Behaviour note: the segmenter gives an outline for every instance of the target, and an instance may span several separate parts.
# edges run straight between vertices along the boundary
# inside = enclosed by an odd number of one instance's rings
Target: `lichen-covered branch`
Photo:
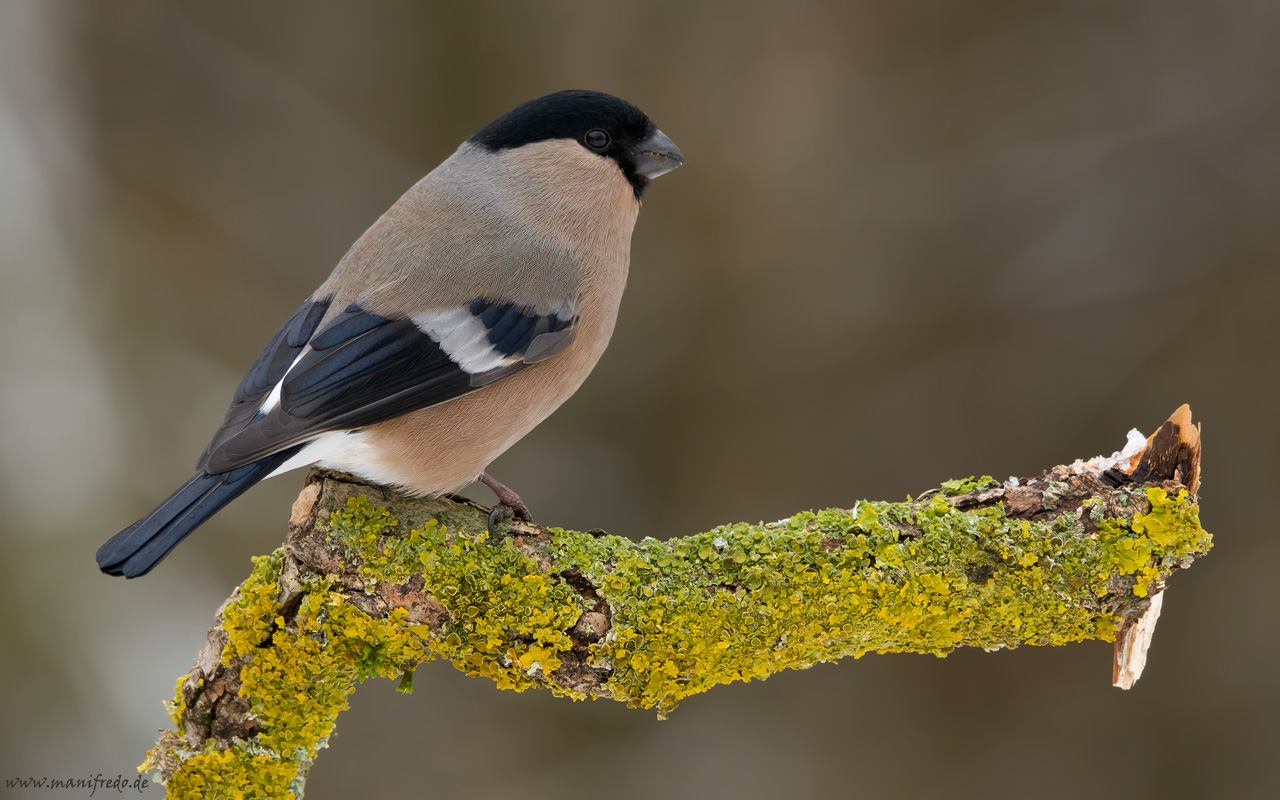
[[[1033,479],[999,483],[987,477],[952,481],[905,503],[859,502],[851,508],[804,512],[775,523],[730,525],[705,533],[660,542],[520,525],[495,536],[486,534],[486,509],[465,501],[394,496],[345,476],[313,472],[294,507],[286,546],[257,560],[253,573],[222,607],[196,664],[180,681],[171,715],[178,730],[164,734],[143,767],[158,771],[174,796],[300,796],[307,769],[326,742],[355,685],[371,676],[397,677],[409,692],[415,665],[438,657],[507,689],[545,688],[571,698],[607,698],[666,714],[683,698],[729,681],[761,679],[777,671],[874,652],[920,652],[942,656],[958,647],[1007,648],[1097,639],[1110,642],[1134,627],[1168,577],[1210,548],[1195,502],[1199,468],[1199,431],[1183,409],[1130,457],[1056,467]]]

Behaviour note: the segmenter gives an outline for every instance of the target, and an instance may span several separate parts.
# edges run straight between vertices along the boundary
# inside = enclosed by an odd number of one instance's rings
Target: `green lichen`
[[[575,625],[582,611],[581,598],[556,575],[547,575],[535,560],[515,546],[510,536],[492,541],[484,528],[473,534],[458,531],[448,532],[433,520],[400,536],[394,535],[399,524],[386,509],[374,506],[366,496],[355,496],[331,516],[330,536],[360,560],[362,576],[372,582],[404,583],[411,574],[422,573],[425,590],[449,611],[450,619],[438,633],[425,637],[431,653],[447,659],[468,675],[491,677],[501,688],[519,691],[545,684],[563,694],[576,694],[533,679],[535,675],[552,673],[561,666],[557,654],[574,645],[567,632]]]
[[[996,486],[989,476],[949,482],[933,498],[909,503],[862,502],[853,510],[810,511],[773,525],[732,525],[680,540],[639,542],[550,528],[551,538],[521,551],[509,537],[491,542],[486,534],[426,532],[423,550],[415,544],[420,530],[389,543],[395,520],[360,496],[332,516],[335,536],[375,568],[370,578],[394,581],[421,569],[429,592],[447,607],[453,619],[427,646],[471,675],[491,677],[501,688],[524,689],[540,685],[574,697],[581,694],[557,683],[553,674],[574,642],[567,634],[586,605],[557,574],[579,573],[596,589],[611,609],[611,633],[590,648],[592,666],[609,671],[608,696],[664,714],[685,697],[724,682],[762,678],[776,671],[873,652],[920,652],[943,656],[959,646],[1002,647],[1113,638],[1117,613],[1128,608],[1112,601],[1116,579],[1129,576],[1142,587],[1208,549],[1209,541],[1185,492],[1174,499],[1156,487],[1143,493],[1153,510],[1125,521],[1105,518],[1086,533],[1084,521],[1100,515],[1100,503],[1087,500],[1080,510],[1039,521],[1010,520],[999,505],[961,511],[943,498]],[[541,567],[528,549],[551,563]]]
[[[350,498],[345,508],[334,511],[331,516],[331,538],[341,543],[350,554],[357,557],[362,577],[371,582],[381,581],[393,584],[402,584],[423,567],[423,553],[431,553],[444,542],[444,533],[437,520],[431,519],[422,527],[410,531],[407,536],[394,535],[399,524],[386,508],[375,506],[364,496]]]
[[[995,648],[1113,638],[1117,620],[1172,573],[1212,545],[1185,490],[1172,497],[1161,488],[1115,490],[1102,498],[1055,496],[1065,510],[1033,520],[1011,518],[999,504],[959,509],[945,498],[996,486],[987,476],[946,484],[941,492],[905,503],[863,502],[851,510],[828,509],[765,525],[735,524],[681,539],[632,541],[552,528],[532,536],[489,536],[482,513],[442,501],[376,501],[351,484],[328,494],[316,528],[359,574],[367,594],[415,581],[445,611],[429,625],[411,623],[403,607],[378,618],[357,609],[352,594],[328,576],[303,576],[298,610],[286,619],[280,608],[282,550],[257,560],[254,572],[225,611],[225,663],[242,658],[243,692],[259,725],[256,735],[227,749],[188,753],[169,785],[176,796],[236,796],[231,787],[266,782],[275,788],[242,796],[285,797],[296,791],[357,682],[374,675],[402,678],[401,689],[412,689],[412,667],[435,656],[449,659],[459,669],[518,692],[538,685],[571,697],[606,696],[665,715],[683,698],[722,683],[763,678],[774,672],[871,652],[917,652],[943,656],[960,646]],[[578,626],[586,610],[607,608],[606,635],[585,637]]]
[[[1103,603],[1109,577],[1141,568],[1153,577],[1208,545],[1186,497],[1156,505],[1162,529],[1140,516],[1150,534],[1114,522],[1094,537],[1082,534],[1082,521],[1071,514],[1040,523],[1007,519],[999,506],[961,511],[937,496],[923,504],[862,503],[855,512],[836,509],[803,514],[769,526],[736,525],[668,543],[649,540],[636,545],[616,540],[585,540],[578,534],[556,532],[554,570],[578,569],[599,588],[614,612],[611,636],[593,649],[597,665],[613,667],[612,692],[630,705],[669,711],[682,698],[730,681],[762,678],[779,670],[873,652],[918,652],[944,656],[958,646],[1007,647],[1113,638],[1115,608]],[[1149,558],[1139,563],[1129,557],[1120,542],[1137,542]]]
[[[244,742],[237,742],[231,749],[218,751],[211,741],[204,751],[185,760],[182,769],[166,783],[167,796],[178,798],[207,798],[221,800],[241,800],[248,798],[267,800],[289,800],[301,795],[301,779],[297,764],[270,754],[256,753]]]
[[[1173,570],[1189,566],[1193,557],[1207,552],[1212,546],[1212,537],[1198,525],[1198,505],[1191,502],[1187,492],[1182,490],[1172,499],[1163,488],[1151,487],[1143,492],[1152,510],[1147,513],[1138,513],[1126,524],[1116,520],[1104,520],[1099,526],[1112,567],[1121,574],[1132,574],[1134,580],[1133,593],[1139,597],[1145,597]]]
[[[247,740],[237,740],[228,750],[210,748],[183,756],[181,768],[166,784],[172,797],[291,797],[299,793],[304,775],[319,749],[325,747],[339,713],[348,706],[347,698],[358,682],[372,676],[394,677],[431,657],[420,642],[421,627],[406,623],[407,611],[397,608],[380,620],[355,609],[326,579],[309,579],[295,614],[287,621],[277,608],[282,550],[255,559],[255,570],[224,611],[223,626],[229,637],[222,656],[225,665],[240,657],[241,696],[249,702],[250,714],[258,723],[257,735]],[[156,767],[159,755],[154,750],[142,768]]]
[[[954,496],[993,487],[999,483],[991,476],[985,475],[980,477],[972,477],[944,481],[940,487],[944,496]]]

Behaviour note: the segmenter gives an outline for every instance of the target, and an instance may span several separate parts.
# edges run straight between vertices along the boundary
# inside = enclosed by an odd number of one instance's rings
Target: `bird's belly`
[[[575,353],[573,346],[558,358],[533,365],[504,380],[450,401],[369,426],[357,432],[325,435],[342,437],[316,463],[327,468],[351,473],[372,482],[394,486],[413,494],[426,495],[456,491],[476,479],[490,463],[540,423],[576,391],[598,359],[602,346]]]

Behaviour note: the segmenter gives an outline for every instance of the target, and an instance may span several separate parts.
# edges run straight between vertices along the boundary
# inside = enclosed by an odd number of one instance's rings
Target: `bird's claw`
[[[488,531],[492,536],[495,532],[495,526],[514,517],[526,522],[532,522],[532,517],[528,508],[520,497],[513,491],[490,476],[486,473],[481,473],[479,480],[496,494],[499,502],[492,508],[488,518]]]
[[[489,513],[487,527],[488,531],[491,536],[496,534],[495,528],[499,523],[507,520],[514,516],[514,510],[504,505],[498,504],[493,507]]]
[[[498,524],[514,518],[527,522],[532,522],[528,509],[522,502],[515,504],[509,504],[505,502],[499,502],[489,512],[487,525],[490,535],[496,535],[495,529]]]

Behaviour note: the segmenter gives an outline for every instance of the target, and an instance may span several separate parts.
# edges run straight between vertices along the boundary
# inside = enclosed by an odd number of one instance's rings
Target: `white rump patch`
[[[392,486],[403,485],[403,477],[384,467],[369,444],[366,432],[357,431],[337,431],[323,434],[310,441],[296,454],[266,477],[273,477],[298,468],[315,464],[328,469],[350,473],[376,484]]]
[[[356,455],[355,451],[363,450],[363,435],[358,432],[332,432],[323,434],[307,443],[300,451],[267,476],[272,477],[303,467],[322,462],[327,466],[335,459],[344,460]]]

